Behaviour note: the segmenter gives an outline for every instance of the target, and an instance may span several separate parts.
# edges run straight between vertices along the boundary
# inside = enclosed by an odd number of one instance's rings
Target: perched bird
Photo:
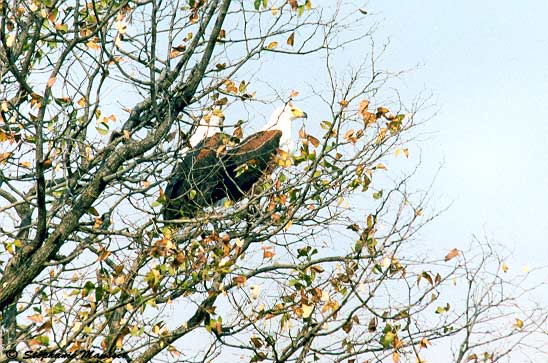
[[[279,149],[287,152],[291,151],[293,145],[291,137],[291,121],[300,118],[306,118],[307,114],[289,102],[283,106],[275,110],[269,121],[262,130],[249,136],[232,148],[226,148],[231,136],[219,132],[211,134],[207,131],[203,139],[184,155],[183,159],[175,169],[165,191],[166,202],[164,206],[163,216],[165,220],[175,219],[181,216],[195,216],[197,212],[227,197],[235,201],[240,199],[249,192],[255,183],[264,175],[272,170],[274,158]]]
[[[194,133],[189,140],[189,144],[190,144],[192,148],[196,147],[201,141],[207,138],[212,136],[217,133],[221,132],[219,127],[224,117],[219,116],[218,114],[213,113],[207,115],[201,120],[199,125],[196,129]]]

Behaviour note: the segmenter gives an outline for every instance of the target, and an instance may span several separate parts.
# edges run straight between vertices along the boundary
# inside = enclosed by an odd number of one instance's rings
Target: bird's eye
[[[293,108],[292,107],[291,112],[295,112],[296,110],[297,109]]]

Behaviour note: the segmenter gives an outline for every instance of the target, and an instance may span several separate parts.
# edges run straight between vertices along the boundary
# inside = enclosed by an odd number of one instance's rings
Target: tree
[[[396,362],[406,354],[417,357],[435,340],[466,334],[455,361],[499,359],[497,355],[480,356],[477,351],[491,341],[470,342],[485,313],[498,312],[497,318],[505,318],[506,311],[496,310],[510,298],[505,295],[485,306],[471,294],[464,311],[457,314],[443,296],[452,277],[466,279],[470,291],[481,285],[482,264],[467,263],[455,249],[445,259],[413,259],[408,247],[417,231],[433,217],[424,216],[426,196],[407,193],[408,176],[389,184],[383,176],[393,156],[408,157],[407,141],[412,140],[416,109],[407,110],[398,102],[381,105],[382,86],[391,76],[376,69],[376,56],[370,56],[344,80],[332,67],[332,59],[343,46],[371,35],[368,30],[358,35],[351,26],[368,23],[363,11],[338,4],[323,6],[307,1],[196,0],[182,1],[24,1],[1,2],[0,41],[1,102],[0,121],[0,193],[2,270],[0,296],[4,347],[80,354],[81,350],[92,350],[137,363],[161,359],[184,361],[261,361],[284,362],[381,360],[388,356]],[[302,127],[296,154],[278,154],[278,168],[244,200],[204,209],[198,217],[165,222],[161,217],[165,181],[203,116],[228,114],[268,99],[250,79],[256,68],[275,56],[306,56],[323,56],[330,91],[315,94],[327,111],[317,127]],[[533,309],[504,326],[510,330],[504,341],[538,332],[540,328],[525,330],[538,311]],[[236,122],[228,116],[223,129],[237,137],[247,131],[247,120]],[[278,97],[282,101],[299,96],[295,93]]]

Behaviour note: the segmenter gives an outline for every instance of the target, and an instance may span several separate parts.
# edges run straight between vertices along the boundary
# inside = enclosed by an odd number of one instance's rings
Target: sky
[[[391,40],[384,62],[386,68],[400,69],[417,68],[405,75],[401,91],[407,95],[423,91],[431,92],[437,114],[423,127],[430,135],[421,145],[423,165],[419,178],[425,183],[433,176],[439,165],[443,164],[433,190],[439,197],[441,207],[447,202],[452,202],[451,207],[423,231],[423,240],[459,247],[469,242],[474,234],[504,244],[513,252],[517,264],[539,265],[545,262],[544,250],[548,233],[546,210],[548,203],[548,157],[546,148],[548,139],[548,104],[545,100],[548,96],[548,44],[545,15],[548,11],[548,1],[515,2],[509,1],[444,1],[423,0],[419,1],[371,1],[365,6],[380,25],[375,37]]]

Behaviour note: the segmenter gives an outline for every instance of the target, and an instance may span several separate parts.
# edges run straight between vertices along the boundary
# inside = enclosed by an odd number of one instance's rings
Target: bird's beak
[[[297,108],[293,108],[292,111],[294,118],[307,118],[307,113]]]

